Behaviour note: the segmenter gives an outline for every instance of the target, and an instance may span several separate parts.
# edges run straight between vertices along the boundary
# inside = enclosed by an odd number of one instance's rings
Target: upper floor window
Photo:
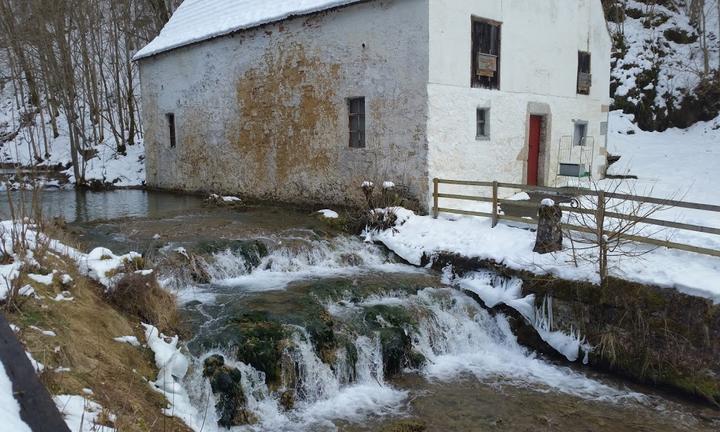
[[[501,27],[500,23],[485,20],[475,19],[472,23],[472,86],[493,89],[499,89],[500,81],[500,55]]]
[[[349,146],[352,148],[365,148],[365,97],[348,98],[349,120]]]
[[[588,95],[590,92],[590,88],[592,83],[591,66],[591,55],[589,52],[579,51],[578,54],[577,86],[577,93]]]
[[[176,146],[176,134],[175,121],[175,117],[174,113],[170,113],[166,114],[167,123],[169,131],[169,135],[170,147],[173,148]]]

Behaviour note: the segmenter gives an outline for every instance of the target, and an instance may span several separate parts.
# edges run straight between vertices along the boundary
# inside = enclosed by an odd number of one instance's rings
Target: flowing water
[[[193,365],[182,383],[191,401],[196,424],[206,431],[225,430],[217,425],[220,414],[215,405],[223,400],[203,374],[203,362],[212,355],[222,355],[226,366],[239,372],[245,417],[254,423],[233,430],[264,431],[367,431],[388,430],[404,418],[424,423],[429,431],[542,430],[636,431],[717,431],[720,427],[716,411],[599,373],[579,365],[558,364],[544,359],[518,344],[504,316],[492,316],[474,300],[447,284],[442,275],[407,265],[385,249],[333,231],[312,215],[287,209],[255,208],[240,212],[201,209],[199,202],[163,197],[159,212],[152,210],[152,193],[133,211],[124,206],[75,214],[73,229],[90,246],[102,244],[123,252],[122,248],[156,252],[159,257],[176,257],[182,253],[197,257],[196,264],[205,270],[201,279],[187,265],[169,266],[162,272],[163,282],[177,293],[193,334],[187,345]],[[125,219],[106,220],[108,214]]]

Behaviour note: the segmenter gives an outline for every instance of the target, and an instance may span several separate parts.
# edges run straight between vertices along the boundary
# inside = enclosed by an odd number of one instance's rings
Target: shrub
[[[144,322],[149,323],[157,327],[166,334],[175,333],[182,334],[179,316],[174,296],[160,287],[154,275],[145,275],[137,273],[127,273],[120,278],[112,289],[106,293],[108,302],[127,314],[136,316]]]

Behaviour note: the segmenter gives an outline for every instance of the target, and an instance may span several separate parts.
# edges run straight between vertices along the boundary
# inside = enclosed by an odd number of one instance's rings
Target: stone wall
[[[385,0],[362,3],[296,18],[181,48],[140,61],[147,154],[147,184],[154,188],[223,192],[258,198],[295,202],[317,202],[354,205],[361,203],[360,183],[367,179],[377,182],[388,181],[407,186],[416,198],[427,194],[426,158],[428,6],[426,0]],[[360,96],[366,98],[366,149],[349,148],[348,98]],[[175,114],[177,146],[171,149],[166,114]]]

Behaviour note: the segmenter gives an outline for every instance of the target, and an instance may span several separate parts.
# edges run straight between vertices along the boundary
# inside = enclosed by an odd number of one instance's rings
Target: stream
[[[161,283],[176,292],[192,336],[186,341],[192,365],[182,384],[189,397],[195,424],[205,431],[224,430],[217,422],[252,424],[233,426],[232,430],[265,431],[357,431],[402,430],[397,422],[422,422],[429,431],[542,430],[633,431],[718,431],[717,413],[711,409],[583,367],[581,362],[570,364],[547,360],[518,344],[504,315],[492,316],[474,300],[451,286],[443,274],[405,264],[387,249],[337,231],[312,214],[286,208],[254,207],[240,210],[203,208],[200,198],[171,194],[125,191],[89,195],[58,191],[43,194],[45,216],[64,216],[70,228],[88,248],[103,245],[119,253],[134,250],[154,256],[161,264]],[[185,257],[194,257],[193,266],[183,264]]]

